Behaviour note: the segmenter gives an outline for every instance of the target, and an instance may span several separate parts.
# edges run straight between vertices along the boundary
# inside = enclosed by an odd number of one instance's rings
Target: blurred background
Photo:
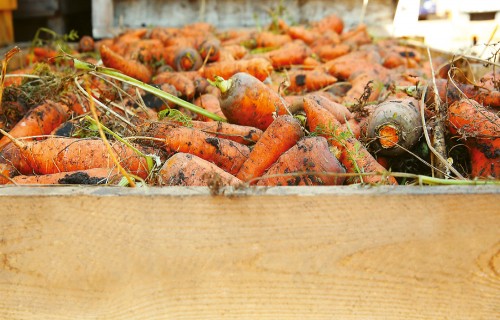
[[[0,42],[2,46],[15,42],[30,41],[38,28],[43,27],[49,28],[61,34],[76,30],[79,35],[92,35],[97,38],[114,36],[125,28],[160,25],[167,26],[178,26],[198,21],[210,22],[220,29],[263,25],[269,23],[273,14],[278,15],[291,23],[302,23],[320,18],[328,13],[336,13],[344,19],[347,28],[362,22],[367,24],[375,37],[396,36],[420,39],[433,48],[454,52],[458,51],[478,55],[486,55],[484,44],[500,42],[500,34],[497,30],[500,20],[500,1],[486,0],[349,0],[286,0],[278,1],[256,0],[188,0],[182,1],[160,0],[0,0],[1,25]]]

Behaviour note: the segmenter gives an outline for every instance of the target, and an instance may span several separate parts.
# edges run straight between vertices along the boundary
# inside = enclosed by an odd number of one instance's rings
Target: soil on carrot
[[[410,44],[396,38],[374,39],[365,25],[346,27],[340,17],[344,13],[331,14],[317,21],[298,24],[279,16],[281,11],[271,10],[271,23],[254,29],[220,30],[210,24],[198,23],[179,27],[163,26],[126,30],[113,38],[96,40],[86,36],[79,39],[76,33],[59,35],[48,29],[39,30],[16,67],[10,67],[9,62],[17,49],[4,56],[1,83],[0,129],[5,133],[0,148],[0,163],[15,167],[14,174],[38,174],[62,160],[68,163],[84,160],[87,167],[95,168],[90,160],[97,159],[134,181],[153,186],[198,185],[208,186],[213,195],[223,194],[225,186],[275,185],[392,184],[461,184],[500,183],[500,123],[498,110],[500,102],[498,63],[500,48],[490,61],[468,56],[457,59],[450,55],[433,52],[429,54],[417,44]],[[78,140],[106,140],[114,147],[99,146],[104,155],[97,155],[95,150],[79,150],[73,159],[64,158],[71,147],[60,142],[61,150],[49,150],[52,158],[37,162],[21,148],[61,137]],[[83,172],[75,172],[59,180],[61,184],[105,184],[106,179],[89,176]],[[438,124],[444,128],[445,154],[436,154],[434,134]],[[61,106],[66,113],[47,125],[52,113],[40,107],[51,103]],[[322,140],[321,148],[303,143]],[[276,130],[285,117],[290,124]],[[436,105],[445,110],[446,117],[441,117]],[[130,165],[135,161],[142,163],[139,169]],[[482,70],[471,76],[471,70]],[[20,126],[36,126],[25,130]]]

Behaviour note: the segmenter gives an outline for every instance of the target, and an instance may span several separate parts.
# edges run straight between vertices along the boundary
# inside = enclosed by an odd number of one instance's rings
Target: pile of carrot
[[[283,20],[261,29],[218,30],[208,23],[195,23],[181,27],[156,27],[126,30],[114,38],[96,40],[86,35],[64,56],[51,42],[30,48],[25,66],[17,70],[9,70],[0,87],[2,94],[0,113],[0,184],[88,184],[174,186],[277,186],[362,184],[379,185],[413,184],[419,177],[435,175],[433,150],[428,127],[438,120],[439,108],[444,109],[448,163],[454,170],[442,173],[447,179],[500,180],[500,73],[487,73],[476,83],[466,83],[439,69],[449,61],[436,58],[432,64],[421,50],[392,39],[373,40],[365,24],[347,29],[339,15],[333,14],[307,24],[289,24]],[[136,80],[132,82],[109,76],[109,70]],[[88,65],[86,72],[76,69],[73,58]],[[166,94],[161,98],[150,87]]]

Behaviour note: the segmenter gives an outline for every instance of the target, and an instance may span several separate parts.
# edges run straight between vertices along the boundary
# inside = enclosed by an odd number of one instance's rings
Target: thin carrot
[[[260,176],[286,151],[296,144],[299,139],[304,135],[301,127],[299,121],[292,116],[287,115],[277,117],[271,124],[262,135],[253,148],[247,160],[244,162],[236,176],[243,181],[247,181]]]
[[[345,169],[331,152],[328,145],[327,140],[323,137],[305,137],[300,140],[291,148],[280,156],[275,163],[271,166],[257,183],[257,185],[276,186],[311,185],[340,185],[344,183],[345,178],[341,176],[335,176],[334,173],[345,173]],[[322,173],[329,173],[330,175],[320,174]],[[295,173],[296,175],[289,175]]]
[[[10,135],[16,138],[34,136],[44,135],[48,134],[68,118],[68,106],[59,103],[48,101],[32,109],[10,130]],[[5,136],[0,139],[0,151],[12,140]]]
[[[262,81],[268,77],[273,70],[271,62],[263,58],[252,58],[247,60],[225,61],[216,62],[210,63],[203,67],[199,70],[201,75],[210,80],[214,80],[217,75],[225,79],[226,79],[240,72],[245,72],[257,78]]]
[[[137,61],[127,59],[120,55],[114,52],[109,48],[105,45],[101,45],[100,50],[101,58],[105,66],[116,69],[129,76],[139,80],[146,83],[150,82],[152,75],[151,71],[144,65]]]
[[[122,177],[116,170],[107,168],[92,168],[94,169],[81,170],[69,172],[60,172],[51,174],[39,175],[19,175],[12,178],[9,183],[21,185],[30,185],[34,184],[39,185],[72,184],[85,185],[99,185],[103,184],[110,185],[117,184]]]
[[[246,160],[250,152],[248,147],[230,140],[218,138],[200,130],[186,127],[177,126],[170,129],[168,135],[165,140],[165,149],[170,153],[179,152],[190,153],[213,163],[224,170],[232,174],[236,174],[245,160]]]
[[[158,186],[208,186],[216,188],[220,186],[236,186],[242,184],[241,181],[229,173],[223,170],[214,164],[194,155],[180,152],[175,154],[166,161],[158,173]]]
[[[312,98],[304,97],[304,107],[307,117],[307,123],[310,131],[316,132],[328,139],[329,143],[338,149],[338,153],[337,157],[344,166],[348,173],[382,173],[386,171],[356,138],[354,138],[346,125],[342,125],[335,117],[335,116],[320,106]],[[383,183],[398,184],[393,176],[371,175],[373,176],[365,176],[348,179],[350,183],[356,183],[360,182],[367,183]]]

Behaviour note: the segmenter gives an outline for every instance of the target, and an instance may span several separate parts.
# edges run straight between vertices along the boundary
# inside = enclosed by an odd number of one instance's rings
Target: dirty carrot
[[[122,177],[116,170],[107,168],[92,168],[94,169],[81,170],[69,172],[60,172],[51,174],[39,175],[19,175],[12,178],[10,183],[20,185],[32,185],[30,184],[43,185],[68,184],[89,185],[100,185],[104,184],[109,185],[117,184]]]
[[[236,174],[245,160],[246,160],[250,152],[248,147],[230,140],[218,138],[210,134],[197,129],[177,126],[170,129],[164,143],[166,151],[173,153],[178,152],[190,153],[213,163],[224,170],[232,174]]]
[[[316,91],[334,83],[338,80],[334,77],[321,70],[297,70],[295,71],[288,71],[287,76],[290,82],[288,88],[287,86],[287,91],[295,93]]]
[[[277,34],[270,31],[262,31],[254,35],[255,44],[257,48],[270,47],[275,48],[279,48],[292,41],[292,38],[287,34]]]
[[[111,49],[104,45],[100,46],[100,52],[103,63],[106,67],[113,68],[131,77],[146,83],[150,82],[152,75],[151,71],[147,67],[141,63],[137,61],[127,59],[120,55],[112,51]]]
[[[166,71],[161,73],[157,75],[153,78],[153,84],[163,84],[167,83],[173,85],[183,98],[184,97],[189,100],[193,98],[196,90],[195,86],[192,80],[182,73],[174,72],[170,72]]]
[[[468,139],[466,143],[468,147],[471,160],[471,178],[475,178],[500,179],[500,137],[495,139]]]
[[[500,118],[496,113],[492,112],[474,100],[462,99],[451,104],[448,108],[448,118],[450,131],[455,134],[457,133],[468,137],[485,138],[500,138]]]
[[[218,77],[214,84],[222,91],[221,99],[221,108],[228,121],[232,123],[256,127],[264,131],[274,120],[273,115],[283,115],[287,113],[287,104],[279,95],[255,77],[245,73],[238,73],[227,80]]]
[[[189,123],[192,127],[207,133],[213,134],[217,137],[226,139],[230,140],[246,145],[254,144],[259,140],[263,133],[260,129],[253,127],[234,124],[222,122],[214,122],[192,121]]]
[[[208,186],[216,188],[219,186],[236,186],[242,184],[242,181],[238,179],[234,176],[218,167],[213,163],[191,154],[190,154],[180,152],[175,154],[166,161],[160,170],[158,176],[158,186]]]
[[[328,145],[327,140],[323,137],[304,137],[295,145],[287,151],[283,153],[271,167],[266,172],[257,183],[257,185],[276,186],[311,185],[340,185],[344,183],[345,178],[341,176],[335,176],[335,173],[345,173],[345,169],[331,152]],[[325,175],[320,173],[328,173],[331,175]]]
[[[303,41],[297,40],[296,41],[290,42],[275,50],[273,50],[267,53],[266,56],[272,63],[274,69],[279,69],[292,66],[293,65],[301,65],[307,57],[311,55],[311,50]]]
[[[311,93],[306,96],[316,101],[315,102],[319,105],[334,115],[337,120],[341,123],[345,123],[345,122],[353,117],[352,113],[343,105],[334,101],[329,99],[322,95],[317,93]]]
[[[275,119],[262,135],[253,148],[248,158],[243,164],[236,176],[243,181],[247,181],[260,176],[286,151],[296,144],[299,139],[304,135],[301,127],[299,121],[290,115],[283,115]]]
[[[224,118],[224,115],[221,109],[220,102],[218,97],[212,94],[203,94],[197,98],[193,103],[209,111],[210,112],[215,114],[223,118]],[[202,121],[215,121],[213,120],[203,116],[199,116],[198,119]]]
[[[48,101],[32,109],[9,131],[10,135],[16,138],[33,136],[46,135],[66,120],[68,116],[68,106],[59,103]],[[0,139],[0,151],[12,140],[5,136]]]

